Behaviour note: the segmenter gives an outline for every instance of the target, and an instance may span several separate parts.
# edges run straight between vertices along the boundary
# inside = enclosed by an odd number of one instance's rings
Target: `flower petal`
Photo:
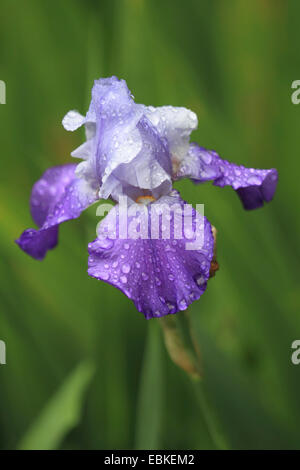
[[[132,299],[137,309],[143,313],[147,319],[154,317],[158,317],[184,310],[204,293],[209,275],[214,243],[211,226],[207,219],[191,208],[190,220],[195,228],[196,213],[201,219],[202,227],[203,243],[195,249],[187,249],[187,243],[193,239],[181,232],[183,236],[178,240],[178,234],[183,222],[183,215],[182,211],[185,204],[176,191],[172,191],[171,195],[162,197],[159,201],[148,205],[134,204],[130,206],[128,218],[124,219],[121,215],[120,205],[115,206],[101,223],[96,240],[89,244],[89,265],[88,272],[91,276],[109,283],[115,286]],[[157,238],[144,235],[150,235],[153,221],[154,213],[162,209],[166,220],[171,220],[170,234],[168,238],[162,236],[162,231]],[[131,230],[132,224],[136,225],[136,217],[130,214],[132,210],[138,212],[139,228],[143,235],[139,238],[134,239]],[[121,237],[121,233],[126,233],[126,237]],[[163,224],[159,227],[163,230]]]
[[[187,154],[189,146],[190,133],[198,127],[198,120],[195,113],[183,107],[163,106],[155,108],[151,106],[152,107],[147,107],[147,117],[162,137],[166,138],[168,143],[171,154],[174,160],[178,162],[182,160]]]
[[[278,178],[278,174],[276,169],[260,169],[248,168],[236,165],[220,158],[216,152],[208,150],[195,144],[191,144],[188,154],[177,171],[176,180],[187,176],[197,183],[201,183],[212,180],[214,185],[222,187],[229,184],[237,192],[243,204],[244,208],[248,210],[257,208],[262,206],[264,202],[269,202],[273,197],[276,189]]]
[[[70,219],[77,218],[84,209],[97,200],[97,190],[92,188],[83,180],[75,177],[75,171],[76,165],[71,164],[59,166],[48,169],[33,187],[30,201],[32,217],[34,221],[38,226],[39,230],[31,229],[25,230],[16,242],[24,252],[39,260],[43,259],[47,251],[55,247],[57,243],[58,233],[58,225],[63,222]]]
[[[75,110],[70,110],[64,117],[62,123],[65,129],[69,131],[73,131],[77,129],[82,126],[85,122],[85,117]]]
[[[158,188],[168,179],[171,187],[171,162],[168,147],[146,116],[146,106],[135,104],[124,80],[105,80],[108,85],[103,86],[103,80],[96,81],[93,89],[92,100],[97,117],[96,150],[96,169],[101,183],[100,198],[108,198],[111,194],[116,199],[120,192],[125,192],[127,185],[152,190]]]
[[[75,111],[69,112],[63,120],[63,124],[67,130],[73,130],[85,123],[87,142],[72,152],[72,156],[86,160],[78,169],[78,175],[92,182],[98,181],[101,185],[100,198],[107,198],[112,196],[116,199],[125,192],[127,187],[137,187],[158,193],[162,189],[169,192],[171,185],[171,158],[169,147],[168,136],[175,144],[175,128],[178,124],[180,131],[180,139],[186,132],[186,124],[184,124],[187,110],[180,108],[172,114],[171,107],[159,108],[155,115],[144,105],[136,104],[124,80],[120,80],[115,77],[104,79],[96,80],[93,87],[91,105],[85,118]],[[151,119],[159,123],[157,128],[151,123]]]
[[[168,150],[161,139],[156,130],[150,123],[147,118],[142,117],[135,127],[139,133],[139,137],[141,140],[141,147],[131,164],[121,162],[116,168],[103,182],[100,192],[100,197],[106,198],[111,194],[116,201],[121,194],[130,194],[132,187],[151,191],[156,198],[163,194],[170,192],[172,186],[170,158]]]

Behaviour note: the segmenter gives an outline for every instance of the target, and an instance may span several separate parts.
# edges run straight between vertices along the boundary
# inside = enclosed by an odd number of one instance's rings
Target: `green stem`
[[[228,449],[229,447],[221,430],[220,424],[203,388],[202,377],[202,371],[200,353],[199,347],[195,340],[190,324],[189,318],[187,313],[181,313],[174,316],[161,317],[160,322],[163,329],[166,347],[172,360],[187,373],[193,384],[197,399],[199,405],[209,433],[214,444],[217,449]]]
[[[224,450],[229,448],[227,441],[221,430],[221,426],[217,417],[207,397],[207,395],[204,389],[202,380],[195,384],[196,390],[197,399],[211,437],[217,449]],[[198,370],[201,371],[202,369],[201,363],[200,350],[198,344],[195,339],[191,326],[189,316],[187,311],[183,314],[186,325],[186,329],[189,333],[189,342],[192,346],[194,360],[197,365]],[[201,375],[202,378],[202,372]]]

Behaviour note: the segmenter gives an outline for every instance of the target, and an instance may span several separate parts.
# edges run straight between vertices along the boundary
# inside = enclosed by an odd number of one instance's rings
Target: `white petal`
[[[85,142],[73,151],[71,154],[72,157],[79,158],[85,160],[89,159],[90,156],[91,158],[92,152],[92,140],[89,140]]]
[[[83,125],[85,121],[85,117],[83,116],[78,112],[74,110],[70,110],[65,116],[62,121],[62,123],[65,129],[69,131],[73,131]]]
[[[183,107],[162,106],[157,108],[151,107],[147,107],[147,117],[156,128],[161,136],[167,139],[172,156],[180,161],[184,158],[188,151],[190,135],[192,131],[196,129],[198,125],[197,117],[195,113]]]

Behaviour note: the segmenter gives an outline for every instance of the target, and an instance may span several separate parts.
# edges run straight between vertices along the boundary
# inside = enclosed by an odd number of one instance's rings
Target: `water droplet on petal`
[[[187,308],[187,304],[185,299],[183,299],[179,302],[178,306],[180,310],[185,310]]]
[[[109,273],[105,272],[101,272],[100,275],[101,279],[106,280],[108,280],[110,276],[109,277]]]
[[[167,302],[167,306],[170,312],[173,312],[175,309],[175,305],[169,302]]]
[[[107,239],[98,239],[97,243],[97,247],[99,247],[103,249],[109,249],[113,246],[114,242],[112,240],[105,238]]]
[[[255,176],[250,176],[252,177],[248,178],[248,184],[253,185],[260,185],[261,182],[259,178]]]
[[[129,264],[125,263],[122,267],[122,272],[126,274],[130,272],[131,268]]]
[[[120,281],[124,284],[128,283],[127,282],[127,277],[122,275],[120,278]]]
[[[205,284],[206,280],[204,276],[202,275],[197,275],[195,279],[198,286],[203,286]]]

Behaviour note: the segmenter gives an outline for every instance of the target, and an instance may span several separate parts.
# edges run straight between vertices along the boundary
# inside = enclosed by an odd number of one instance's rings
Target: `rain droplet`
[[[167,306],[170,312],[174,311],[175,307],[175,305],[169,302],[167,302]]]
[[[178,306],[180,310],[183,310],[187,308],[187,304],[185,299],[183,299],[179,302]]]
[[[261,182],[259,178],[255,176],[250,176],[252,177],[248,178],[248,184],[253,185],[260,185]]]
[[[109,273],[105,272],[101,272],[100,275],[101,279],[106,280],[108,280],[110,276],[109,277]]]
[[[128,265],[127,263],[123,265],[122,268],[122,272],[126,274],[130,272],[131,269],[129,263]]]
[[[204,276],[200,275],[196,277],[196,282],[198,286],[202,286],[205,282],[205,280]]]
[[[98,247],[105,249],[110,249],[113,245],[114,244],[112,240],[105,238],[107,239],[98,239],[97,246]]]

